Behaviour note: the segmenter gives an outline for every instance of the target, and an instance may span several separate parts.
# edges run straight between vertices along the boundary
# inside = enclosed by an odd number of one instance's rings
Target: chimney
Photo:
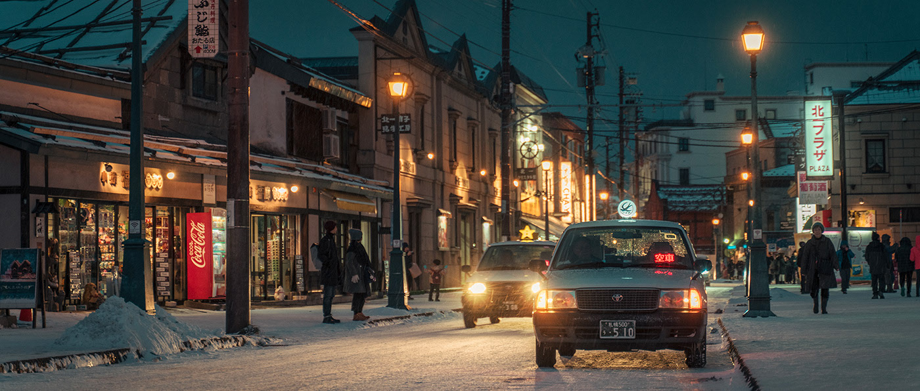
[[[716,91],[719,92],[724,92],[724,77],[721,73],[717,75],[716,87]]]

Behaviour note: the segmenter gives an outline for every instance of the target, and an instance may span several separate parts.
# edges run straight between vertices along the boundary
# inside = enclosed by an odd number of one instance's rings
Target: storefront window
[[[102,295],[107,296],[115,295],[118,290],[116,287],[116,275],[117,267],[116,262],[117,250],[117,236],[115,220],[115,205],[99,205],[98,236],[100,279],[99,290]]]
[[[275,291],[279,286],[284,288],[285,292],[289,294],[293,281],[293,263],[296,250],[294,245],[297,234],[296,216],[260,215],[253,215],[251,219],[252,228],[251,241],[253,255],[251,260],[252,280],[252,298],[267,299],[274,296]]]
[[[80,230],[80,257],[82,262],[80,268],[81,278],[84,285],[88,283],[93,283],[100,289],[97,279],[97,252],[96,223],[97,221],[95,204],[87,203],[80,203],[77,211],[78,215],[77,217]]]

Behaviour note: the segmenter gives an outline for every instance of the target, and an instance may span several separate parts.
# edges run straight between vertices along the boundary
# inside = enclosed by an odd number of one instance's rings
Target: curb
[[[746,381],[752,391],[760,391],[761,389],[756,379],[752,374],[749,367],[747,366],[737,349],[732,338],[731,338],[727,329],[724,325],[720,316],[717,321],[721,329],[723,334],[727,340],[729,345],[729,351],[733,364],[737,364],[745,378]]]
[[[460,309],[455,309],[448,311],[434,311],[422,313],[412,314],[403,315],[377,319],[367,321],[366,324],[374,324],[380,322],[408,319],[412,317],[421,317],[419,316],[429,317],[437,313],[445,314],[451,312],[460,312]]]
[[[124,348],[95,352],[22,360],[0,363],[0,374],[7,373],[25,373],[48,372],[58,370],[118,364],[130,358],[140,358],[144,355],[137,349]],[[235,335],[233,336],[217,337],[185,341],[179,353],[194,350],[200,350],[212,347],[218,350],[243,346],[250,342],[254,343],[260,346],[266,346],[265,341],[256,341],[248,337]]]

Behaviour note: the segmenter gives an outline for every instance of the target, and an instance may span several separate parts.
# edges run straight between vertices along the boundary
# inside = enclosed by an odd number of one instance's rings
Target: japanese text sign
[[[393,134],[397,126],[397,121],[395,115],[389,114],[384,114],[380,116],[381,128],[381,132],[385,134]],[[410,114],[399,114],[398,125],[400,133],[411,133],[411,118]]]
[[[833,149],[831,101],[805,101],[805,119],[804,123],[805,133],[806,165],[806,175],[809,180],[818,179],[831,179],[833,175],[833,164],[834,156]]]
[[[219,49],[219,0],[189,0],[188,12],[188,50],[191,56],[195,58],[211,58],[215,57]]]
[[[828,201],[828,182],[824,180],[818,181],[807,181],[805,173],[799,171],[798,176],[798,186],[799,200],[800,204],[827,205]]]

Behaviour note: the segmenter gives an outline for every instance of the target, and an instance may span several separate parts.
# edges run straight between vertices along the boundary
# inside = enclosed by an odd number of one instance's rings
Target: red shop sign
[[[188,213],[187,218],[187,248],[188,296],[189,300],[200,300],[209,299],[212,295],[213,273],[212,260],[211,213]]]

